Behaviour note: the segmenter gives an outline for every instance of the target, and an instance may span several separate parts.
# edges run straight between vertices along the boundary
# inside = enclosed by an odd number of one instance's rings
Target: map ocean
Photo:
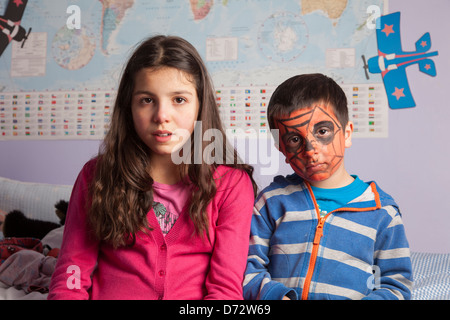
[[[380,80],[377,76],[367,81],[362,68],[361,55],[371,56],[376,54],[376,31],[366,26],[368,16],[367,9],[370,5],[377,5],[383,10],[383,0],[357,1],[352,0],[324,1],[301,0],[295,1],[252,0],[205,1],[169,0],[147,2],[132,0],[89,0],[67,1],[42,0],[28,2],[21,24],[27,29],[32,28],[31,37],[36,33],[45,33],[47,38],[46,46],[45,75],[28,77],[12,77],[10,72],[12,56],[9,48],[0,58],[0,92],[101,89],[108,90],[116,87],[122,68],[133,46],[145,37],[158,33],[178,35],[193,43],[205,60],[216,86],[276,85],[288,77],[298,73],[315,72],[325,72],[340,83],[366,83]],[[328,48],[350,48],[354,50],[353,67],[340,66],[332,67],[326,65]],[[208,59],[212,51],[222,49],[207,47],[207,39],[234,38],[234,46],[223,50],[236,50],[232,58]],[[81,29],[68,30],[66,24],[71,15],[66,8],[74,4],[80,8]],[[0,0],[0,13],[4,10],[8,1]]]

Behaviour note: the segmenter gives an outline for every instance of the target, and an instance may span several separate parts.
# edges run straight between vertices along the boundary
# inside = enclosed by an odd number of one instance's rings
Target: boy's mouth
[[[309,171],[315,172],[324,170],[325,166],[325,164],[321,163],[314,163],[309,165],[305,168]]]

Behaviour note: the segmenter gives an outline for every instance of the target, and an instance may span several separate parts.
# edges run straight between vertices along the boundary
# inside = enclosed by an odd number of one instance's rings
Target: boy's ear
[[[350,120],[347,124],[344,132],[345,136],[345,148],[347,148],[351,147],[352,143],[352,135],[354,128],[353,124]]]

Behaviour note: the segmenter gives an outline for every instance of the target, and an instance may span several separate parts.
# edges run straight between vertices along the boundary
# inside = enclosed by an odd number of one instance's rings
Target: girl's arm
[[[52,277],[48,299],[89,299],[89,295],[88,291],[91,286],[91,275],[96,265],[98,253],[98,248],[99,242],[91,238],[88,231],[86,206],[85,205],[88,198],[88,185],[93,173],[95,165],[92,160],[84,166],[75,183],[70,200],[64,230],[63,240],[56,267]]]
[[[250,178],[243,170],[230,169],[223,177],[216,197],[221,197],[218,208],[219,211],[215,227],[215,237],[213,253],[211,259],[209,273],[206,280],[207,295],[204,299],[220,299],[239,300],[243,299],[242,286],[243,278],[245,270],[249,244],[249,237],[251,220],[254,201],[254,196],[252,184]]]

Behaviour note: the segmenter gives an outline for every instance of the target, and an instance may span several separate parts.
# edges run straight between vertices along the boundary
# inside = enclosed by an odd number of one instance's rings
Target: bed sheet
[[[414,283],[412,293],[412,300],[450,300],[450,254],[426,253],[413,252],[411,255],[414,279]]]

